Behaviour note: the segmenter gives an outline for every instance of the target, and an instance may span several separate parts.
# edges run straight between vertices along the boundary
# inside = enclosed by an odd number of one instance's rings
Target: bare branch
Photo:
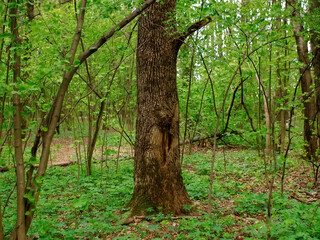
[[[205,26],[212,21],[211,17],[209,16],[207,16],[207,17],[191,25],[186,32],[178,36],[176,42],[177,40],[177,48],[179,49],[182,44],[183,44],[184,40],[198,30]]]
[[[110,38],[118,31],[120,30],[133,20],[136,17],[140,14],[148,7],[156,1],[157,0],[147,0],[140,8],[136,8],[131,14],[126,17],[115,26],[108,32],[101,37],[85,51],[79,55],[78,60],[80,61],[79,65],[73,67],[71,73],[73,73],[78,69],[80,64],[82,63],[89,57],[94,53]]]

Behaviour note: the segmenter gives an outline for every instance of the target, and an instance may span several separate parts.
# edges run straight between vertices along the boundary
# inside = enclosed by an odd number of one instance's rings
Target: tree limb
[[[120,30],[133,20],[136,17],[140,14],[148,7],[156,1],[157,0],[147,0],[140,8],[136,8],[136,10],[135,10],[121,21],[109,31],[106,33],[101,37],[86,50],[82,53],[79,55],[78,60],[80,61],[79,65],[74,66],[71,72],[73,72],[73,73],[78,69],[80,64],[84,62],[87,58],[97,51],[104,43],[118,31]]]
[[[191,25],[186,32],[183,33],[176,38],[177,49],[181,48],[180,47],[183,43],[185,39],[191,35],[196,31],[201,29],[201,28],[205,26],[212,21],[211,17],[209,16],[207,16],[207,17]]]

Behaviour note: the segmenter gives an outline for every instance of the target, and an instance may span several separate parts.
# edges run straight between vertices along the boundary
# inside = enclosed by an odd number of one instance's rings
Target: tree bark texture
[[[302,23],[297,20],[297,18],[300,14],[297,8],[293,10],[292,15],[294,19],[293,24],[294,34],[297,47],[298,58],[300,62],[301,62],[305,65],[300,68],[301,80],[301,87],[303,96],[304,114],[304,137],[307,143],[306,151],[307,153],[306,158],[312,161],[317,161],[317,156],[316,152],[317,150],[317,137],[313,134],[314,128],[314,121],[316,112],[315,99],[311,92],[312,79],[310,67],[309,65],[310,63],[308,56],[308,47],[303,35],[304,29]],[[296,0],[290,0],[291,5],[296,5]]]
[[[312,49],[313,57],[314,57],[313,61],[314,79],[316,90],[316,104],[317,120],[318,122],[317,127],[317,131],[318,137],[320,134],[320,36],[319,32],[313,31],[311,37]],[[319,13],[320,9],[320,2],[317,0],[312,0],[310,9],[311,13],[315,15],[316,17]],[[316,22],[313,23],[316,27],[319,23],[319,19],[315,18]]]
[[[173,38],[174,29],[167,23],[176,8],[176,0],[164,0],[164,4],[158,3],[154,3],[146,12],[146,16],[140,16],[139,21],[137,59],[138,114],[137,116],[136,135],[135,154],[134,177],[135,184],[133,197],[130,203],[132,215],[142,215],[146,214],[146,209],[152,206],[155,210],[159,207],[166,213],[181,214],[186,213],[183,205],[190,205],[191,202],[184,185],[181,173],[181,166],[179,160],[179,122],[178,99],[176,81],[176,72],[177,54],[179,50],[180,43]]]

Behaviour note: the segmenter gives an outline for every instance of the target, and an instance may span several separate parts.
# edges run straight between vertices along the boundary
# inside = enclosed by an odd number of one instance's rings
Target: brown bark
[[[285,75],[281,76],[280,68],[279,64],[280,60],[279,58],[277,73],[277,75],[279,79],[279,98],[283,100],[283,103],[281,104],[280,117],[280,128],[281,132],[280,137],[280,151],[283,155],[285,153],[285,149],[286,131],[286,122],[288,117],[288,113],[285,109],[287,105],[287,101],[286,98],[287,94],[287,90],[286,90],[289,77]],[[285,60],[288,55],[288,51],[287,47],[289,41],[285,40],[285,45],[284,52]],[[284,26],[288,25],[287,24],[287,19],[285,18],[284,17],[283,22]],[[287,68],[288,64],[286,60],[284,63],[284,69],[287,70]],[[284,30],[284,37],[287,37],[287,30]],[[280,25],[281,20],[277,18],[277,23]],[[287,9],[287,4],[286,2],[285,9]]]
[[[106,100],[103,100],[100,104],[99,113],[97,117],[93,136],[91,136],[92,134],[91,135],[92,129],[91,131],[89,127],[89,132],[87,152],[87,176],[91,175],[92,173],[92,163],[93,153],[95,148],[102,122],[106,105]],[[123,54],[120,61],[116,67],[113,74],[111,81],[109,82],[108,87],[105,94],[103,98],[106,99],[108,96],[110,92],[110,88],[112,87],[116,74],[118,71],[124,59],[125,55],[126,54]],[[87,76],[88,74],[88,79],[90,80],[88,84],[89,87],[92,86],[90,72],[89,74],[89,69],[87,61],[85,61]],[[97,95],[100,99],[102,98],[103,94],[96,91]],[[129,37],[128,42],[129,45],[133,32],[133,30],[132,30]],[[84,45],[82,42],[82,47],[84,51]],[[121,133],[120,144],[122,139],[122,134]],[[116,170],[117,172],[118,166],[118,165],[117,164]],[[92,128],[92,124],[91,122],[91,126]],[[90,120],[90,115],[89,118]],[[119,155],[119,150],[118,153]],[[117,163],[118,164],[118,160]]]
[[[287,96],[286,86],[287,88],[288,77],[286,76],[281,76],[279,63],[278,65],[277,74],[279,82],[279,99],[281,99],[283,101],[281,105],[280,106],[280,140],[279,138],[280,146],[280,152],[283,154],[285,151],[286,128],[286,124],[288,112],[285,109],[287,105],[286,94]],[[286,70],[287,66],[287,62],[284,63],[284,67]],[[285,56],[287,56],[287,49],[285,49]],[[287,42],[286,40],[286,44],[287,46]]]
[[[86,172],[87,176],[90,176],[92,173],[92,159],[94,148],[95,147],[91,144],[94,142],[93,139],[93,117],[91,112],[92,112],[91,100],[92,98],[90,94],[88,97],[88,101],[87,105],[88,109],[88,142],[87,153]],[[89,76],[89,81],[91,82],[90,78]]]
[[[45,126],[48,130],[42,133],[43,142],[42,147],[42,151],[38,170],[32,184],[32,190],[34,194],[35,202],[37,202],[39,197],[39,191],[38,191],[41,186],[39,183],[39,179],[42,179],[45,173],[47,168],[50,149],[51,143],[53,138],[60,114],[65,94],[72,79],[73,75],[66,71],[63,76],[63,80],[59,88],[54,104],[45,121]],[[84,16],[86,4],[86,0],[81,0],[81,8],[79,16],[79,20],[77,24],[76,32],[69,53],[70,57],[69,61],[72,65],[74,58],[80,39],[82,27],[84,20]],[[34,213],[34,204],[27,203],[26,211],[31,212],[26,217],[26,230],[27,232],[31,224]]]
[[[70,56],[69,63],[72,67],[71,70],[64,73],[63,80],[60,86],[53,105],[44,123],[44,127],[48,130],[41,133],[43,141],[39,167],[37,172],[30,184],[35,199],[35,203],[37,203],[39,196],[39,190],[41,186],[41,182],[46,171],[48,163],[48,159],[52,140],[60,115],[61,110],[65,95],[69,85],[74,75],[82,63],[95,52],[110,38],[118,31],[129,23],[145,9],[151,5],[156,0],[148,0],[139,8],[138,8],[121,21],[88,49],[78,56],[79,64],[73,65],[78,45],[80,40],[82,27],[83,26],[86,0],[81,0],[81,8],[76,30],[69,54]],[[24,234],[29,230],[34,213],[34,204],[27,203],[25,211],[23,211],[23,221],[24,219],[24,212],[27,211],[31,212],[25,217],[25,229]],[[19,218],[14,230],[11,235],[11,239],[19,239],[20,230]],[[38,135],[37,137],[35,141],[38,141]],[[32,175],[27,178],[31,179]]]
[[[92,171],[91,168],[92,164],[92,160],[93,154],[98,137],[102,122],[103,115],[106,104],[106,102],[107,101],[103,100],[100,105],[99,113],[97,118],[96,121],[94,133],[92,137],[90,137],[90,141],[88,141],[87,156],[87,176],[91,175]]]
[[[185,212],[183,205],[190,205],[191,202],[184,186],[181,174],[181,166],[179,160],[179,122],[178,101],[176,81],[176,68],[178,48],[167,29],[170,26],[164,22],[169,20],[169,14],[175,10],[176,4],[175,0],[165,0],[164,4],[158,3],[153,4],[146,12],[146,16],[139,17],[137,64],[138,98],[138,112],[136,129],[135,159],[134,174],[135,185],[133,197],[130,203],[132,208],[131,211],[133,215],[145,215],[146,208],[152,207],[156,210],[160,206],[165,213],[181,214]]]
[[[0,158],[1,158],[3,147],[9,134],[9,129],[11,129],[12,128],[8,128],[7,135],[3,137],[3,126],[5,119],[4,115],[7,98],[7,93],[3,93],[5,94],[2,96],[0,96],[0,129]],[[7,54],[7,58],[6,65],[7,69],[6,74],[6,83],[8,86],[9,82],[10,64],[11,57],[11,54],[10,49]],[[3,25],[1,31],[2,34],[5,33],[6,28],[6,24],[8,15],[8,2],[5,6],[4,16],[3,21]],[[0,49],[0,63],[2,60],[2,56],[4,48],[5,39],[3,38],[1,42]]]
[[[195,50],[193,50],[192,53],[190,66],[189,73],[188,91],[187,98],[186,106],[185,121],[184,131],[183,138],[182,149],[181,159],[180,161],[182,166],[183,162],[184,154],[186,138],[188,126],[188,116],[189,104],[191,92],[192,79],[193,77],[194,71],[193,66],[194,68],[194,62]]]
[[[312,93],[312,78],[310,68],[309,66],[310,62],[308,56],[308,47],[303,35],[304,29],[301,22],[297,19],[300,15],[298,5],[292,12],[293,19],[294,17],[293,24],[294,34],[297,47],[298,58],[300,62],[301,62],[305,65],[300,68],[301,80],[301,87],[303,96],[304,114],[304,137],[307,143],[306,151],[307,153],[307,159],[311,161],[317,161],[317,156],[316,152],[317,148],[317,137],[313,134],[314,128],[313,122],[315,117],[316,112],[315,103],[315,99]],[[290,0],[290,4],[295,5],[297,1],[293,0]]]
[[[271,156],[272,150],[271,141],[272,123],[270,109],[270,104],[269,100],[271,96],[268,97],[264,86],[262,80],[263,73],[261,72],[260,65],[260,57],[259,60],[259,67],[256,66],[252,59],[248,56],[248,57],[254,68],[256,73],[256,77],[261,94],[262,92],[263,99],[265,118],[265,124],[267,132],[266,131],[265,151],[265,157],[269,159],[269,161]]]
[[[5,172],[9,171],[9,168],[7,167],[1,167],[0,165],[0,172]]]
[[[144,10],[150,6],[156,0],[148,0],[139,8],[138,8],[126,17],[104,35],[88,49],[78,56],[79,64],[73,66],[73,62],[75,58],[75,54],[80,40],[81,33],[84,17],[86,2],[87,1],[83,0],[81,2],[81,7],[75,35],[69,53],[70,57],[69,62],[72,67],[70,71],[65,72],[53,105],[45,121],[44,126],[49,130],[41,133],[43,141],[39,167],[37,172],[31,184],[33,194],[34,192],[35,203],[37,203],[39,196],[39,190],[41,187],[41,182],[45,173],[46,172],[52,139],[57,125],[65,95],[71,81],[74,75],[82,63],[95,52],[110,38],[129,23]],[[26,232],[29,229],[34,215],[34,205],[27,203],[26,206],[26,211],[31,212],[26,217]],[[13,239],[17,239],[17,232],[15,228],[11,237]]]
[[[75,161],[66,161],[62,162],[56,162],[48,165],[51,166],[58,166],[65,167],[70,165],[75,164]],[[33,166],[36,168],[40,166],[38,165]]]
[[[319,139],[320,133],[320,36],[319,32],[312,32],[311,38],[312,48],[313,60],[314,80],[316,89],[315,94],[316,92],[316,103],[317,123],[317,134]],[[318,16],[320,9],[320,2],[317,0],[312,0],[310,10],[311,14],[313,14],[318,17],[313,19],[316,19],[315,25],[316,27],[318,23],[319,24]]]
[[[27,10],[27,16],[29,20],[30,21],[31,21],[35,18],[34,3],[35,5],[34,0],[29,0],[29,2],[28,0],[26,4]]]
[[[139,20],[137,62],[137,67],[138,111],[136,129],[135,160],[134,169],[134,180],[135,184],[133,196],[130,202],[131,210],[131,215],[145,215],[147,208],[152,207],[156,212],[160,206],[162,212],[167,213],[172,213],[178,215],[187,213],[183,205],[190,205],[191,201],[185,188],[181,174],[181,166],[179,160],[179,120],[178,99],[176,81],[176,70],[177,56],[179,49],[185,38],[197,30],[204,26],[203,21],[208,22],[207,19],[192,25],[185,34],[175,37],[174,31],[174,27],[168,23],[174,12],[176,7],[176,0],[164,0],[163,3],[154,3],[146,12],[145,16],[141,16]]]
[[[26,238],[25,229],[25,205],[24,201],[25,187],[25,181],[24,164],[22,144],[22,123],[21,108],[20,95],[17,93],[15,93],[12,98],[14,109],[14,115],[13,119],[14,129],[14,143],[16,167],[17,199],[17,221],[16,225],[17,233],[17,239],[21,240]],[[18,1],[12,1],[13,7],[9,10],[11,21],[11,28],[12,40],[15,47],[21,44],[21,41],[18,30],[18,23],[17,19],[18,13]],[[14,63],[12,64],[13,74],[13,83],[17,84],[20,77],[21,61],[21,57],[16,49],[14,55]]]

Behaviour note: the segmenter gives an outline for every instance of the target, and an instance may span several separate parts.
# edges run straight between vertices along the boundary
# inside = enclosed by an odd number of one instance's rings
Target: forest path
[[[52,140],[51,155],[48,166],[58,165],[61,166],[66,166],[75,163],[77,160],[75,142],[73,138],[56,138]],[[133,152],[131,148],[123,144],[120,149],[119,158],[127,157],[133,158]],[[117,158],[118,146],[107,146],[111,153],[108,158]],[[94,158],[100,159],[102,154],[102,150],[101,147],[95,149],[94,154]],[[82,160],[84,159],[83,156],[86,151],[82,148],[87,146],[87,139],[83,139],[81,143],[81,148]]]

